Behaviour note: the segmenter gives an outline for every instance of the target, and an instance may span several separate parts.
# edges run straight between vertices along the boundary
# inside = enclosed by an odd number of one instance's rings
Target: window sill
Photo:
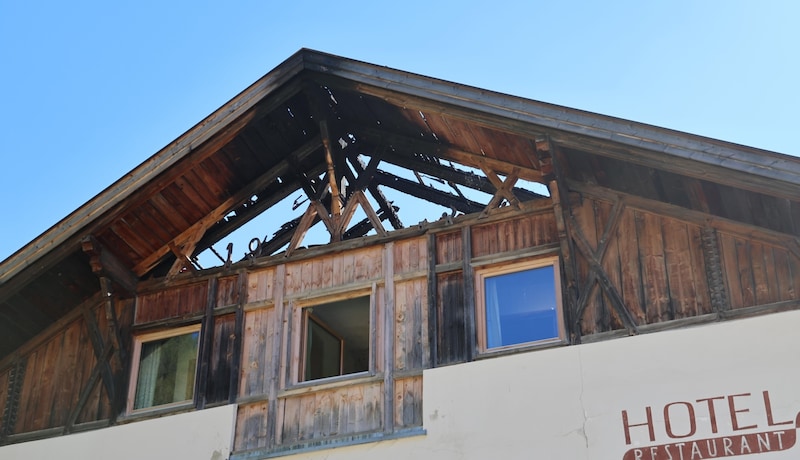
[[[562,338],[563,339],[555,339],[546,341],[499,347],[479,351],[475,359],[483,359],[516,354],[551,348],[560,347],[568,344],[567,340]]]
[[[341,447],[358,445],[382,441],[398,439],[416,436],[424,436],[428,434],[425,429],[421,427],[412,427],[388,433],[384,432],[377,432],[333,438],[323,439],[282,446],[277,446],[272,449],[257,449],[249,451],[242,451],[233,453],[230,457],[231,460],[252,460],[270,458],[291,455]]]
[[[320,379],[294,384],[279,392],[277,396],[281,398],[302,394],[343,387],[384,381],[382,373],[376,374],[372,374],[368,372],[357,373]]]
[[[144,419],[160,417],[166,415],[171,415],[193,411],[195,408],[193,401],[186,401],[182,402],[148,408],[137,409],[120,416],[117,420],[120,423],[125,423]]]

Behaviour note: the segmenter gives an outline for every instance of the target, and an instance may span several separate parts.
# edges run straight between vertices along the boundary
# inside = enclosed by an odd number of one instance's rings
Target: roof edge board
[[[564,132],[592,137],[638,148],[661,152],[678,157],[748,173],[761,175],[772,180],[780,180],[794,184],[800,183],[800,161],[788,155],[646,124],[509,95],[349,59],[307,50],[305,56],[307,69],[390,91],[433,100],[439,103],[447,104]]]
[[[301,50],[290,57],[174,140],[77,209],[61,220],[0,263],[0,285],[34,263],[51,250],[66,241],[75,234],[138,190],[145,184],[178,162],[255,106],[259,102],[304,70],[305,50]]]

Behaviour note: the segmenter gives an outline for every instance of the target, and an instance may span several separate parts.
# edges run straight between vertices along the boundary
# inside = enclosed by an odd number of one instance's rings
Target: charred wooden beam
[[[466,214],[479,212],[484,209],[484,205],[480,203],[454,195],[448,192],[441,191],[429,186],[425,186],[380,170],[377,170],[375,175],[374,180],[381,184],[402,192],[433,203],[459,211]]]
[[[364,136],[372,145],[387,145],[397,150],[417,154],[429,155],[434,157],[446,159],[471,167],[478,169],[485,165],[502,174],[508,174],[515,168],[519,168],[519,177],[526,180],[543,183],[543,177],[541,172],[535,169],[487,157],[479,152],[469,152],[447,144],[436,143],[413,138],[377,128],[359,126],[354,130],[358,136]],[[536,151],[532,150],[529,154],[534,155]]]
[[[377,184],[372,183],[371,179],[373,178],[379,164],[381,160],[381,156],[375,155],[371,158],[369,163],[365,166],[359,158],[357,154],[347,157],[350,163],[358,174],[358,177],[354,185],[354,189],[359,190],[368,189],[379,205],[379,210],[384,212],[388,217],[391,224],[394,229],[400,229],[404,227],[391,203],[382,192]]]
[[[354,225],[344,233],[343,238],[345,240],[364,236],[371,230],[374,228],[369,218],[365,218]],[[390,219],[389,215],[381,210],[377,212],[379,220],[384,221]],[[397,212],[398,208],[394,206],[394,212]]]
[[[438,157],[412,153],[406,154],[384,155],[382,161],[432,176],[491,195],[495,194],[497,190],[488,178],[477,174],[442,164]],[[522,201],[545,198],[544,196],[519,187],[513,187],[512,192]]]

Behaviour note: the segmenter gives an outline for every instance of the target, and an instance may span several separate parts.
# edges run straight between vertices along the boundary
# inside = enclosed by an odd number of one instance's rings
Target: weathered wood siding
[[[329,390],[322,390],[279,399],[277,407],[277,419],[276,444],[281,445],[289,445],[301,442],[352,434],[373,432],[383,429],[384,392],[381,381],[367,384],[355,385]]]
[[[430,366],[428,339],[427,279],[429,263],[426,236],[250,270],[247,275],[242,365],[239,383],[239,407],[235,451],[282,447],[327,438],[403,428],[421,425],[421,407],[421,370]],[[329,383],[297,382],[301,329],[301,309],[307,305],[353,294],[370,295],[373,307],[371,347],[372,372],[347,378],[331,387]],[[392,414],[391,422],[387,425],[388,414]],[[395,381],[403,381],[396,389]]]
[[[489,265],[528,256],[537,249],[554,251],[558,240],[555,218],[552,209],[509,217],[505,219],[486,222],[478,220],[456,232],[444,232],[436,234],[436,265],[435,332],[436,366],[464,362],[472,359],[475,352],[474,291],[472,265]],[[469,241],[465,245],[465,234]]]
[[[120,360],[120,352],[116,340],[116,333],[107,317],[105,303],[99,300],[94,300],[26,345],[18,356],[5,361],[5,367],[0,370],[0,433],[3,438],[10,440],[24,433],[51,431],[69,432],[82,424],[110,423],[116,416],[119,395],[117,388],[125,374],[125,366]],[[132,319],[132,301],[115,302],[118,333],[127,337]]]
[[[800,257],[787,248],[721,232],[719,237],[726,283],[730,297],[730,307],[734,309],[770,304],[800,299]]]
[[[140,296],[137,303],[135,324],[148,323],[202,314],[207,306],[207,282],[202,282],[160,291]],[[225,293],[228,291],[219,291]]]
[[[607,247],[601,261],[604,273],[619,293],[627,309],[638,325],[651,324],[705,314],[712,312],[701,242],[701,230],[699,226],[625,206],[618,214],[616,223],[609,222],[613,203],[586,199],[581,207],[573,210],[576,226],[573,230],[583,234],[593,250],[597,250],[600,239],[607,239]],[[578,281],[582,290],[591,292],[581,319],[580,332],[583,336],[624,328],[623,323],[618,312],[613,307],[606,291],[590,283],[590,265],[586,254],[578,256]],[[605,235],[608,228],[613,231]]]

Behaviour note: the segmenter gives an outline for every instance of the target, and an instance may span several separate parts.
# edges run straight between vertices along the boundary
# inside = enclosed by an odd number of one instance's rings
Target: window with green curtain
[[[198,349],[199,335],[199,329],[189,332],[147,341],[146,336],[142,339],[133,409],[141,409],[192,400],[194,396],[194,388]]]

